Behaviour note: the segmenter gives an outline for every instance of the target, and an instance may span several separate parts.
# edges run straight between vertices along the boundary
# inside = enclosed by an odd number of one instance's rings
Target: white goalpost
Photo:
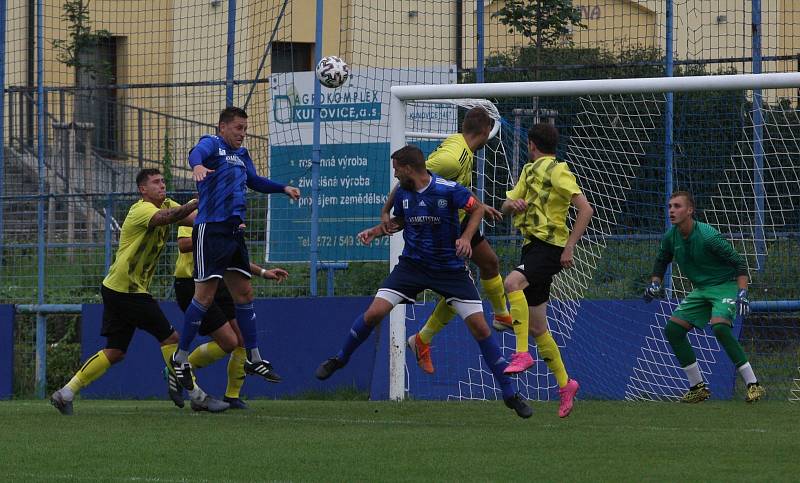
[[[501,129],[520,135],[503,116],[509,116],[522,100],[537,98],[537,108],[544,110],[548,100],[569,103],[570,112],[556,110],[560,124],[569,128],[569,139],[561,149],[595,210],[595,217],[576,250],[576,267],[555,277],[551,298],[551,329],[561,347],[568,345],[580,315],[581,303],[603,277],[610,245],[644,239],[643,254],[667,228],[664,206],[676,172],[681,187],[694,185],[693,176],[713,179],[703,220],[717,227],[747,259],[752,273],[766,270],[767,245],[781,239],[782,227],[795,223],[790,212],[800,205],[800,118],[797,110],[780,111],[781,98],[797,99],[800,73],[758,74],[481,84],[393,86],[390,101],[390,153],[414,139],[440,139],[451,133],[427,132],[408,116],[410,106],[419,103],[448,103],[467,106],[458,100],[475,99],[481,105],[499,106],[495,125],[498,148],[487,154],[494,168],[478,183],[501,184],[495,191],[502,194],[513,183],[517,170],[526,160],[514,158],[518,150],[504,148]],[[703,167],[664,162],[666,144],[672,144],[671,133],[665,138],[664,117],[672,113],[670,93],[715,93],[741,91],[751,109],[740,116],[741,124],[728,130],[736,140],[718,140],[734,147],[722,149],[716,160],[724,166],[724,173],[692,171]],[[674,306],[673,300],[682,298],[691,286],[677,271],[672,274],[671,296],[646,310],[653,313],[649,336],[631,336],[627,352],[633,354],[621,389],[627,399],[674,400],[686,389],[683,377],[660,330]],[[407,391],[406,346],[406,306],[398,305],[390,314],[389,341],[389,399],[404,400]],[[495,384],[482,381],[488,372],[479,360],[449,397],[475,400],[496,392]],[[536,365],[533,373],[517,376],[516,385],[531,400],[553,385],[544,363]],[[676,156],[708,150],[715,141],[714,112],[703,113],[686,113],[686,125],[708,126],[708,146],[671,146]],[[703,372],[722,354],[715,340],[700,333],[690,336]],[[403,249],[402,236],[392,236],[390,244],[390,269],[395,266]],[[598,314],[598,330],[625,315]],[[646,177],[665,190],[653,193],[637,184]],[[659,157],[665,180],[651,175],[653,159]],[[500,334],[504,347],[513,347],[513,335]],[[651,266],[652,260],[635,261],[630,266]],[[611,265],[622,270],[621,261]],[[448,358],[446,350],[436,357]],[[392,187],[397,182],[390,171]],[[642,200],[653,200],[649,207]]]

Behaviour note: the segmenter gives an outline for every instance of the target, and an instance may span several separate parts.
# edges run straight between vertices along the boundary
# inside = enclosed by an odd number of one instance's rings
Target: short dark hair
[[[670,200],[677,197],[682,197],[686,198],[689,205],[693,208],[695,208],[695,202],[692,194],[688,191],[679,190],[681,191],[676,191],[671,194],[670,199]]]
[[[412,167],[416,170],[425,169],[426,166],[424,156],[420,148],[412,144],[410,144],[392,153],[391,158],[395,160],[399,165]]]
[[[136,177],[137,187],[142,185],[146,183],[150,176],[160,175],[161,173],[159,169],[155,168],[146,168],[139,171]]]
[[[483,107],[477,106],[468,110],[462,124],[462,134],[478,134],[491,127],[494,121],[488,113]]]
[[[233,106],[229,106],[224,109],[220,112],[219,119],[219,123],[228,123],[232,121],[237,117],[245,119],[249,118],[245,110],[241,108]]]
[[[537,123],[528,130],[528,140],[534,144],[542,152],[548,154],[555,154],[557,149],[559,136],[558,131],[554,126],[548,123]]]

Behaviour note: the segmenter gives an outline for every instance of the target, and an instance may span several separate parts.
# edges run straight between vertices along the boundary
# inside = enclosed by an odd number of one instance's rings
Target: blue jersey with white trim
[[[244,222],[246,210],[245,195],[247,187],[265,193],[275,193],[282,192],[285,186],[257,175],[253,162],[246,148],[242,147],[235,149],[231,147],[220,137],[213,135],[204,135],[190,152],[189,163],[192,168],[200,164],[211,170],[203,181],[197,183],[199,198],[198,211],[195,224],[224,221],[237,216]]]
[[[398,186],[394,201],[393,212],[396,217],[404,218],[403,237],[406,245],[401,256],[422,263],[433,268],[446,269],[460,269],[464,267],[464,260],[456,256],[455,243],[461,234],[458,210],[472,205],[472,193],[458,183],[446,180],[432,173],[430,183],[423,191],[408,190]]]

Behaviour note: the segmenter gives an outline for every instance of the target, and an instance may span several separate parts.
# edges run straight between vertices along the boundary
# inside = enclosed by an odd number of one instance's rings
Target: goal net
[[[790,88],[800,86],[800,75],[784,74],[469,85],[394,87],[390,129],[393,149],[417,139],[426,128],[411,114],[418,105],[449,96],[490,99],[500,114],[498,133],[478,157],[475,186],[485,202],[498,208],[527,159],[527,129],[534,122],[554,122],[561,134],[558,156],[568,162],[596,213],[575,251],[576,266],[555,276],[547,318],[570,375],[581,381],[583,397],[676,401],[689,385],[662,332],[668,317],[692,286],[676,267],[666,280],[667,298],[647,305],[640,296],[649,278],[660,238],[668,227],[666,204],[670,191],[689,190],[697,200],[697,219],[712,224],[746,257],[750,273],[754,315],[734,325],[757,373],[770,382],[777,397],[787,398],[796,384],[797,354],[790,341],[797,339],[797,329],[787,321],[800,306],[794,284],[784,283],[798,254],[800,188],[798,99]],[[423,326],[431,311],[435,296],[422,305],[394,309],[390,330],[390,398],[498,399],[500,390],[462,323],[451,322],[432,342],[435,374],[424,374],[400,342]],[[710,331],[695,331],[689,337],[704,375],[718,397],[731,397],[736,391],[735,369]],[[538,364],[514,379],[522,395],[539,401],[557,398],[557,385],[530,338],[531,350]],[[522,241],[508,220],[483,229],[501,262],[501,273],[505,275],[517,265]],[[507,357],[515,350],[514,334],[503,333],[498,336]],[[402,249],[400,237],[392,237],[394,258]],[[571,210],[568,223],[575,221]]]

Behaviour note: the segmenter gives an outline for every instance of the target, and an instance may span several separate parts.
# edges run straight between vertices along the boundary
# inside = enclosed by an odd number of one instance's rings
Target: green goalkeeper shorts
[[[692,325],[701,329],[707,325],[711,318],[718,317],[723,318],[733,323],[736,316],[736,301],[738,286],[735,280],[718,285],[693,289],[679,305],[672,315],[675,318],[687,321]]]

